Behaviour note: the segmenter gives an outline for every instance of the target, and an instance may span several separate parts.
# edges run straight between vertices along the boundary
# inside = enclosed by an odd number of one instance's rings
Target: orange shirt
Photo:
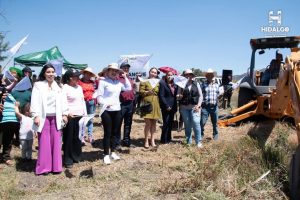
[[[85,82],[81,81],[83,80],[79,80],[78,83],[82,88],[84,96],[84,100],[87,101],[89,101],[93,99],[93,97],[92,97],[95,91],[94,84],[94,82],[93,81]]]

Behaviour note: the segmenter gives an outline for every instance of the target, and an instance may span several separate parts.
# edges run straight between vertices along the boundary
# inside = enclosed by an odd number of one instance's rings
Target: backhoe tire
[[[300,147],[299,145],[296,151],[292,156],[291,162],[290,165],[289,179],[290,183],[290,196],[291,200],[299,200],[300,198]]]
[[[238,96],[238,107],[240,107],[248,103],[253,100],[255,100],[255,97],[256,95],[254,91],[250,89],[246,88],[240,88]]]

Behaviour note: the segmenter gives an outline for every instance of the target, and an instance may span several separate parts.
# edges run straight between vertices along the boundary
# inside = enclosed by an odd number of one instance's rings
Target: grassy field
[[[133,124],[132,137],[135,148],[122,148],[121,160],[106,166],[102,163],[103,153],[102,143],[103,131],[99,124],[99,119],[95,119],[95,128],[94,132],[97,146],[93,147],[89,144],[83,148],[82,162],[74,165],[73,169],[64,171],[60,175],[35,176],[34,171],[37,152],[33,153],[33,162],[25,163],[20,160],[20,148],[14,147],[12,153],[14,160],[14,166],[0,165],[0,199],[98,199],[219,199],[288,199],[288,172],[291,155],[296,145],[296,134],[294,128],[287,124],[273,121],[251,122],[235,127],[223,128],[219,130],[220,136],[218,141],[212,141],[212,126],[208,123],[205,133],[203,149],[199,149],[194,146],[188,146],[184,144],[184,131],[173,131],[173,143],[148,149],[143,148],[143,137],[144,120],[135,114]],[[159,138],[161,129],[157,124],[157,138]],[[221,110],[223,114],[229,110]],[[266,176],[262,177],[267,172]]]
[[[194,146],[187,146],[182,143],[184,132],[173,132],[174,144],[160,145],[156,148],[143,149],[143,131],[144,121],[135,115],[132,134],[135,148],[122,148],[121,160],[108,166],[102,164],[102,138],[103,130],[96,125],[95,131],[96,139],[96,147],[92,148],[89,144],[83,148],[82,162],[74,166],[72,170],[66,170],[59,175],[35,176],[34,171],[35,160],[31,163],[23,163],[20,159],[20,152],[19,148],[14,148],[12,153],[14,157],[15,164],[9,167],[1,163],[0,184],[0,199],[138,199],[286,199],[288,192],[288,166],[291,152],[295,147],[294,143],[295,133],[294,129],[287,125],[272,121],[265,121],[261,123],[249,123],[236,127],[220,129],[220,141],[211,140],[212,129],[209,123],[204,140],[204,149],[198,149]],[[270,173],[266,177],[258,181],[256,180],[270,169]],[[36,158],[36,151],[33,156]],[[158,136],[160,131],[158,126]]]

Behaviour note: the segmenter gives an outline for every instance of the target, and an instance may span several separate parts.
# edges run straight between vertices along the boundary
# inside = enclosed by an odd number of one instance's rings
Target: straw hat
[[[210,68],[209,68],[206,73],[210,73],[214,74],[214,70]]]
[[[206,75],[211,74],[214,76],[214,72],[215,73],[213,69],[209,68],[206,72],[205,76]]]
[[[83,70],[81,70],[82,75],[83,74],[87,72],[88,73],[92,74],[92,77],[96,76],[96,74],[94,74],[91,67],[88,67]]]
[[[100,77],[104,76],[108,69],[107,68],[106,66],[105,68],[103,68],[101,72],[98,73],[99,78]]]
[[[113,69],[117,70],[122,71],[119,67],[120,66],[116,63],[110,63],[106,68],[108,69],[106,70]]]

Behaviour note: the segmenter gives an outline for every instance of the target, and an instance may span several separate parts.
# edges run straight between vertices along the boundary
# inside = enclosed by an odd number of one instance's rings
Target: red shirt
[[[84,100],[87,101],[93,100],[93,97],[92,97],[95,91],[94,84],[94,82],[90,80],[91,81],[85,82],[84,82],[81,80],[79,80],[78,83],[82,88],[84,96]]]
[[[128,79],[131,84],[132,89],[129,91],[125,91],[120,93],[120,101],[123,102],[133,101],[135,99],[134,90],[134,83],[128,75],[127,76]],[[124,84],[125,82],[125,78],[124,80],[123,76],[119,76],[118,80],[122,83]]]

